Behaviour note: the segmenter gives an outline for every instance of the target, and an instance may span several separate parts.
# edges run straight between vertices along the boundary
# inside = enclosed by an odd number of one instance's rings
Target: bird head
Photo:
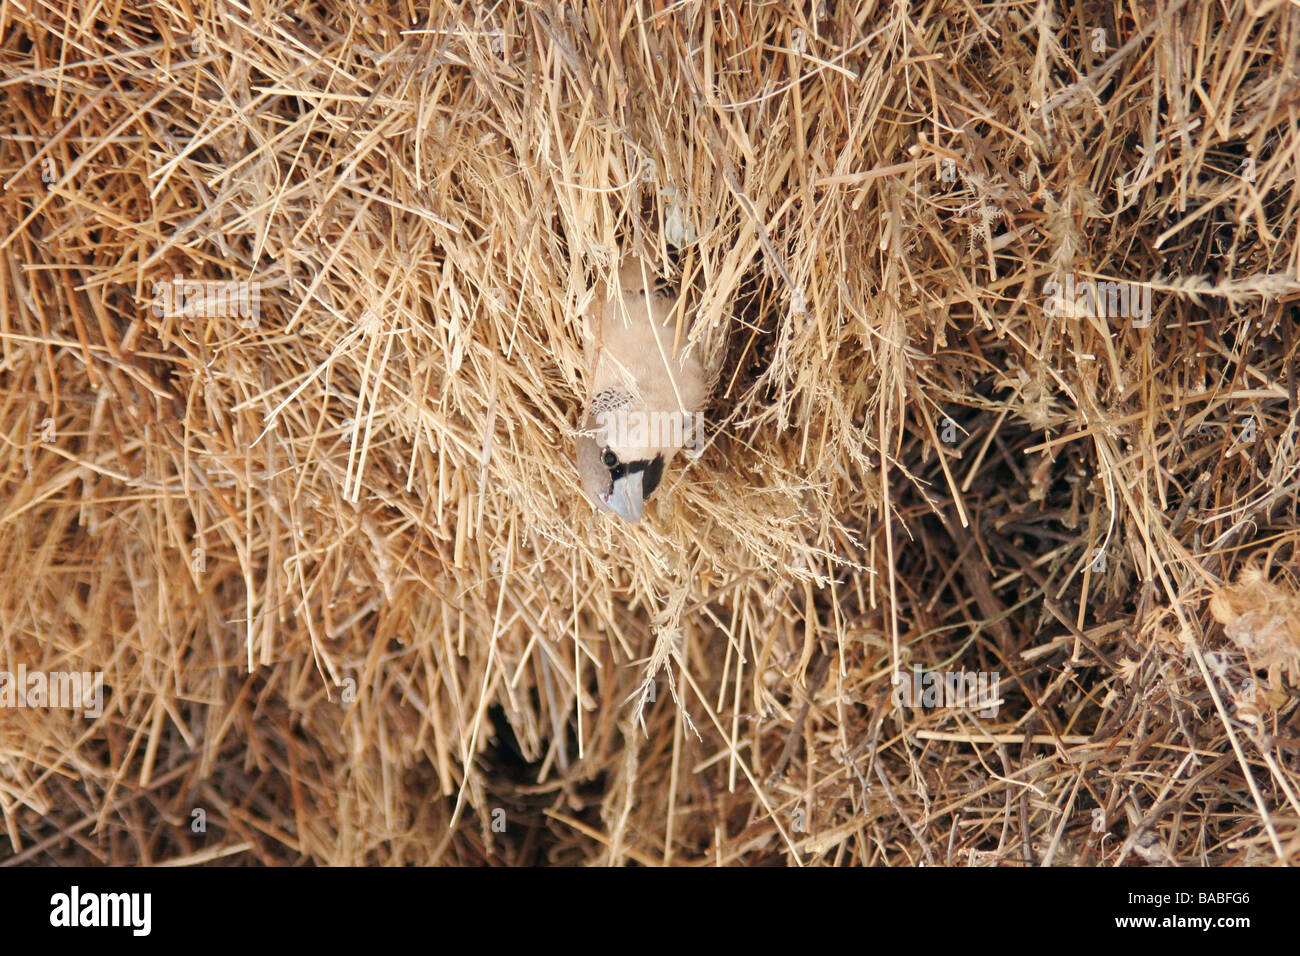
[[[615,410],[592,411],[588,414],[576,445],[577,468],[584,490],[599,507],[633,523],[640,522],[645,502],[660,484],[665,466],[676,449],[656,446],[619,427],[618,423],[638,418],[630,395],[628,401]]]

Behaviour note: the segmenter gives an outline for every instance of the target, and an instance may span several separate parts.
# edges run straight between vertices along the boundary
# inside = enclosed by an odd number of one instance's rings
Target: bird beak
[[[638,523],[642,516],[644,503],[643,490],[643,471],[627,473],[614,481],[611,492],[605,503],[609,509],[631,523]]]

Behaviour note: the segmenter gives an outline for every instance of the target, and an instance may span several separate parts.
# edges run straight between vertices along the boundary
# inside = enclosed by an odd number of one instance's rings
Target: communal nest
[[[0,40],[0,671],[100,674],[103,707],[9,706],[0,715],[0,860],[10,863],[1155,865],[1300,863],[1300,624],[1297,421],[1300,10],[1285,2],[1106,4],[971,2],[377,4],[66,3],[4,5]],[[585,382],[581,319],[594,286],[633,248],[694,290],[696,310],[728,343],[703,455],[674,465],[639,526],[596,511],[580,492],[571,458]],[[985,694],[915,695],[955,672],[983,676]]]

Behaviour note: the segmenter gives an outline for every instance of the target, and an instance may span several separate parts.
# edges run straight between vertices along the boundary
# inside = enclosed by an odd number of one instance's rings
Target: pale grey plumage
[[[598,287],[587,341],[588,389],[576,451],[578,472],[585,491],[598,506],[634,523],[641,519],[645,499],[652,494],[675,455],[684,445],[701,440],[699,418],[710,392],[709,373],[685,340],[674,350],[678,316],[677,297],[659,277],[657,270],[640,256],[627,255],[620,264],[617,289]]]

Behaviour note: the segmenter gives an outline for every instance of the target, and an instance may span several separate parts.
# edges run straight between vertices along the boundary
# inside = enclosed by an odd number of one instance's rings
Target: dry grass
[[[0,711],[0,859],[13,863],[1271,864],[1300,862],[1300,593],[1296,369],[1300,263],[1295,185],[1300,159],[1300,9],[1279,1],[1068,5],[1025,2],[682,4],[361,4],[22,2],[0,10],[0,561],[0,669],[103,671],[103,716],[39,708]],[[705,455],[673,470],[638,528],[596,513],[580,494],[570,455],[584,383],[580,318],[593,282],[632,247],[648,251],[692,289],[702,331],[730,343]],[[999,672],[1001,709],[891,707],[891,673],[914,666]],[[260,287],[260,321],[153,310],[156,287],[176,276]],[[1150,324],[1051,308],[1049,282],[1131,280],[1151,291]]]

